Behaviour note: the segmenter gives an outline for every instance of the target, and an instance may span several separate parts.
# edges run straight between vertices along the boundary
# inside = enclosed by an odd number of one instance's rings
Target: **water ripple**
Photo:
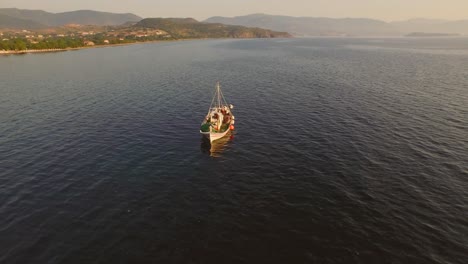
[[[467,256],[468,144],[467,135],[468,63],[466,39],[318,39],[286,40],[220,40],[149,44],[61,53],[6,57],[0,61],[0,208],[0,263],[137,263],[141,262],[182,263],[264,263],[463,263]],[[197,128],[209,105],[214,83],[219,80],[235,107],[236,131],[217,144],[209,145],[202,141]]]

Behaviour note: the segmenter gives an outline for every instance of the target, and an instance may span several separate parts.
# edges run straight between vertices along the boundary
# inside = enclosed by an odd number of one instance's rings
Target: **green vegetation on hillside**
[[[35,42],[33,43],[26,40],[28,39],[19,38],[13,39],[6,41],[0,41],[0,50],[15,50],[20,51],[30,49],[58,49],[75,48],[85,46],[82,40],[65,37],[62,38],[48,38],[41,41]]]
[[[202,23],[190,18],[181,19],[173,18],[148,18],[142,20],[135,25],[135,27],[148,28],[155,28],[166,31],[175,38],[261,38],[284,37],[291,37],[291,35],[285,32],[277,32],[265,29],[257,28],[250,28],[242,26],[225,25],[218,23]]]

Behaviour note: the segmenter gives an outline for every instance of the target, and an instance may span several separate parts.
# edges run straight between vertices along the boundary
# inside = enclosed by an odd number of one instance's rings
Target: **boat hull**
[[[230,122],[228,127],[226,131],[220,133],[216,132],[204,132],[200,131],[201,134],[211,142],[212,142],[221,138],[222,138],[228,134],[230,130],[230,125],[231,127],[232,122]]]

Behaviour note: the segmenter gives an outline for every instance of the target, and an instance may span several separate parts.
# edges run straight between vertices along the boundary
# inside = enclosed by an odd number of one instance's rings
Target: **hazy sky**
[[[198,19],[205,19],[211,16],[233,16],[257,13],[277,14],[295,16],[354,17],[364,17],[381,19],[386,21],[401,20],[412,18],[438,18],[455,20],[460,19],[468,19],[468,0],[0,0],[0,7],[14,7],[28,9],[40,9],[52,12],[59,12],[86,9],[114,12],[131,12],[143,17],[192,17]]]

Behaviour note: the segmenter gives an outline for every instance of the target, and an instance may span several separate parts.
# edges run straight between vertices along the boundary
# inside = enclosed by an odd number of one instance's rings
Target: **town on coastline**
[[[292,37],[291,35],[285,32],[277,32],[266,29],[227,25],[216,23],[202,23],[190,18],[181,19],[175,18],[147,18],[135,23],[131,22],[116,26],[101,26],[91,25],[69,24],[62,26],[43,29],[4,29],[0,30],[0,54],[15,54],[64,50],[98,46],[114,45],[154,41],[161,41],[191,39],[216,38],[259,38]]]
[[[19,53],[41,51],[59,51],[59,50],[106,45],[124,44],[160,40],[173,40],[174,38],[168,33],[162,30],[157,29],[141,28],[136,29],[127,28],[126,30],[116,27],[104,27],[90,26],[69,25],[58,29],[51,29],[40,31],[36,31],[23,29],[21,30],[5,30],[0,32],[0,54]]]

